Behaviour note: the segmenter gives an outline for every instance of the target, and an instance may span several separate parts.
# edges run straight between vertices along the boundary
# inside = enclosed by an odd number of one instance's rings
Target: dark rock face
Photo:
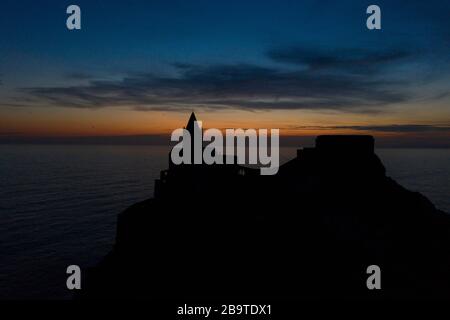
[[[208,166],[198,165],[172,166],[161,174],[154,198],[134,205],[119,215],[115,248],[99,265],[90,271],[81,298],[200,298],[204,299],[245,298],[346,298],[367,299],[390,298],[450,298],[450,216],[436,209],[422,194],[408,191],[386,176],[384,166],[373,151],[374,142],[371,136],[323,136],[317,138],[316,147],[299,150],[297,157],[281,167],[276,176],[260,176],[258,170],[226,165]],[[381,290],[368,290],[366,286],[366,268],[374,264],[381,267]]]

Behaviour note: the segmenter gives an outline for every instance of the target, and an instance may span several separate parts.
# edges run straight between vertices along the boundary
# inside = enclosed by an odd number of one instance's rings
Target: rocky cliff
[[[162,172],[155,197],[132,206],[119,215],[115,249],[89,272],[88,280],[81,295],[82,298],[235,298],[356,298],[360,299],[437,297],[450,299],[450,216],[438,210],[421,194],[407,190],[385,175],[384,166],[373,151],[373,138],[369,136],[322,136],[317,139],[315,148],[299,150],[297,157],[281,167],[276,176],[260,176],[250,169],[243,169],[238,166],[208,166],[196,165],[174,168]],[[367,266],[376,264],[381,268],[382,290],[368,290],[366,286]]]

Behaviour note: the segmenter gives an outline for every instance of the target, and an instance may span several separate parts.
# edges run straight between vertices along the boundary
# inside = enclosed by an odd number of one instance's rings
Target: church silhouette
[[[308,299],[331,298],[365,299],[450,298],[450,257],[447,253],[450,245],[450,216],[437,209],[424,195],[406,190],[386,175],[384,166],[374,151],[375,139],[369,135],[337,136],[317,136],[315,147],[299,149],[295,158],[280,166],[278,173],[272,176],[260,176],[259,170],[238,165],[175,165],[171,163],[156,182],[154,197],[131,206],[118,216],[117,235],[114,249],[96,266],[89,271],[87,282],[77,298],[88,299],[105,298],[194,299]],[[382,290],[369,290],[366,285],[367,269],[371,265],[377,265],[381,268]],[[192,130],[196,118],[192,113],[186,128]]]

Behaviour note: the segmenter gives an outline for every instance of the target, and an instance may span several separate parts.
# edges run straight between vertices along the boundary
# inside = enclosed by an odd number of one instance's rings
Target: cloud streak
[[[90,74],[81,72],[70,72],[64,75],[66,79],[75,80],[90,80],[94,78],[94,76]]]
[[[57,87],[33,87],[20,90],[33,102],[27,101],[25,105],[46,105],[90,109],[125,106],[140,111],[156,110],[179,111],[198,109],[214,110],[237,109],[253,111],[260,110],[294,110],[298,109],[319,110],[332,110],[356,112],[375,112],[392,104],[408,101],[411,97],[402,90],[405,81],[391,80],[386,73],[382,77],[377,75],[387,64],[409,57],[410,53],[404,51],[376,52],[354,49],[339,50],[331,53],[290,47],[289,48],[267,51],[267,55],[272,61],[304,66],[292,69],[259,66],[250,64],[214,65],[174,64],[176,76],[164,77],[149,73],[135,74],[124,77],[120,80],[102,81],[90,79],[86,74],[73,74],[71,79],[87,79],[89,84]]]
[[[331,70],[338,72],[347,73],[366,74],[381,73],[385,67],[392,63],[397,63],[408,58],[413,57],[413,53],[403,49],[398,49],[379,51],[358,48],[346,49],[312,49],[295,46],[285,48],[280,48],[269,50],[267,54],[272,60],[277,62],[296,65],[303,66],[312,71]]]
[[[392,124],[388,125],[364,125],[342,126],[292,126],[285,129],[298,130],[326,130],[347,129],[361,131],[381,132],[392,133],[418,133],[435,132],[439,132],[450,133],[450,125],[434,125],[412,124]]]

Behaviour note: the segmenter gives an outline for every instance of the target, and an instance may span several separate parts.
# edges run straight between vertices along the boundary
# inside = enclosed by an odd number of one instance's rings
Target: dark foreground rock
[[[421,194],[407,190],[385,175],[385,169],[373,150],[373,138],[368,136],[322,136],[317,139],[315,148],[299,150],[298,157],[283,165],[276,176],[259,176],[259,171],[233,166],[170,166],[156,183],[155,198],[135,204],[119,215],[116,243],[112,252],[90,271],[79,298],[198,298],[202,299],[251,298],[346,298],[367,299],[390,298],[450,298],[450,216],[437,209]],[[381,267],[381,290],[368,290],[366,286],[366,267],[374,264]]]

